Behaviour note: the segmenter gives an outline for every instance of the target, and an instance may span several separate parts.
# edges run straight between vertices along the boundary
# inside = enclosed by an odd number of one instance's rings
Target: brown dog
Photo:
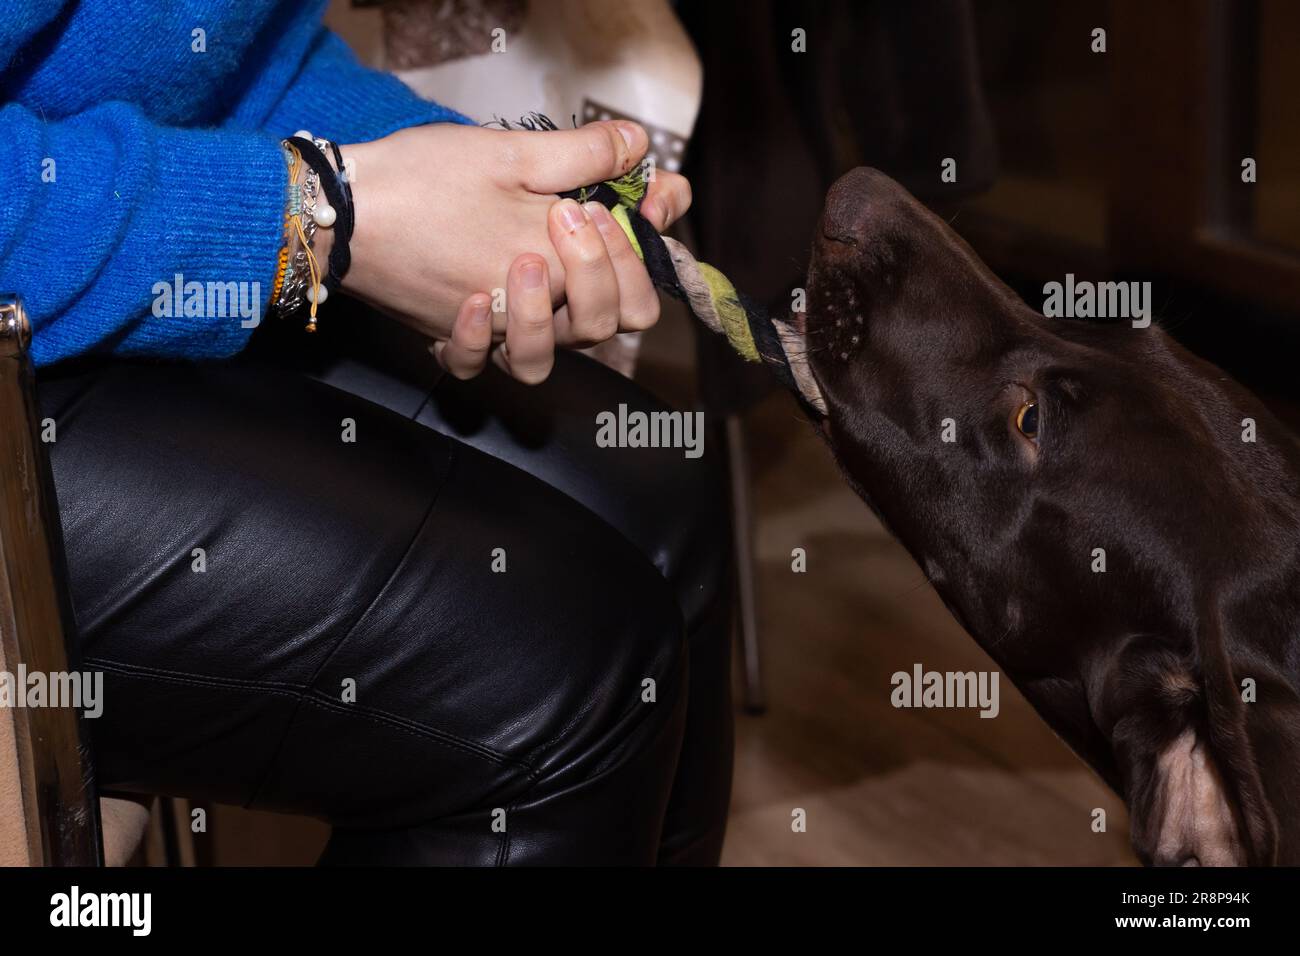
[[[859,168],[840,179],[829,194],[813,248],[802,351],[786,345],[804,399],[826,412],[824,435],[851,485],[906,546],[955,616],[1004,670],[1043,717],[1129,803],[1134,848],[1145,863],[1194,865],[1300,863],[1300,450],[1294,437],[1247,391],[1154,328],[1046,318],[1002,284],[948,226],[882,173]]]

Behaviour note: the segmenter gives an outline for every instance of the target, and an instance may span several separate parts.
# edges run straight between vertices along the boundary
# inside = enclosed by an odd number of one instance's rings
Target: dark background
[[[1152,280],[1157,322],[1261,393],[1287,404],[1300,390],[1292,362],[1300,341],[1300,133],[1294,92],[1300,88],[1300,6],[1288,0],[1053,0],[757,2],[684,2],[677,5],[705,64],[704,104],[687,172],[697,191],[694,218],[706,259],[727,264],[738,286],[776,303],[801,282],[812,228],[825,190],[837,175],[858,164],[874,165],[898,179],[945,216],[999,274],[1038,309],[1044,283],[1073,272],[1077,278]],[[941,158],[958,160],[958,183],[939,182]],[[807,30],[808,53],[787,53],[795,28]],[[1241,160],[1256,159],[1258,182],[1241,182]],[[1106,30],[1106,53],[1091,51],[1093,28]]]

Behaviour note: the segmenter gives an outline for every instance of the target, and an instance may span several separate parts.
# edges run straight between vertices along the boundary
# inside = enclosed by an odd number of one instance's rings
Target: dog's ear
[[[1216,618],[1201,628],[1193,656],[1138,639],[1126,643],[1105,666],[1101,702],[1131,818],[1131,836],[1135,851],[1146,864],[1192,866],[1269,865],[1275,861],[1278,841],[1276,818],[1268,801],[1246,727],[1246,710],[1231,672]]]

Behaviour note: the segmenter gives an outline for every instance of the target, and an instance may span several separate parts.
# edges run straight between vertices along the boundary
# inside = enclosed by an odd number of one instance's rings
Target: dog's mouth
[[[773,320],[798,389],[807,403],[825,416],[829,415],[825,392],[813,367],[824,373],[839,365],[845,365],[866,346],[866,307],[855,270],[860,268],[861,255],[855,237],[830,232],[824,222],[815,240],[807,278],[804,309],[794,309],[783,319]]]
[[[779,339],[796,388],[806,404],[825,418],[828,414],[828,409],[820,387],[810,367],[807,334],[807,316],[805,312],[791,312],[787,319],[773,318],[772,323]]]
[[[873,197],[894,186],[879,173],[861,168],[844,175],[830,190],[814,235],[802,310],[796,306],[784,319],[773,320],[797,387],[807,404],[825,417],[830,416],[826,396],[827,376],[834,378],[839,367],[846,366],[867,347],[869,302],[895,282],[896,263],[891,245],[868,241],[874,233]]]

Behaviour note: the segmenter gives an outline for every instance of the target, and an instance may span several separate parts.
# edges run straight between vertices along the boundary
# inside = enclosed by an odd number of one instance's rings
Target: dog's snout
[[[851,171],[837,180],[828,193],[824,206],[823,231],[825,238],[855,246],[864,222],[865,200],[870,181],[866,175],[870,170],[859,168]]]
[[[877,207],[880,199],[902,189],[892,179],[877,170],[867,167],[857,167],[840,177],[833,185],[828,193],[824,208],[822,232],[827,239],[849,245],[858,246],[873,222],[872,208]]]

